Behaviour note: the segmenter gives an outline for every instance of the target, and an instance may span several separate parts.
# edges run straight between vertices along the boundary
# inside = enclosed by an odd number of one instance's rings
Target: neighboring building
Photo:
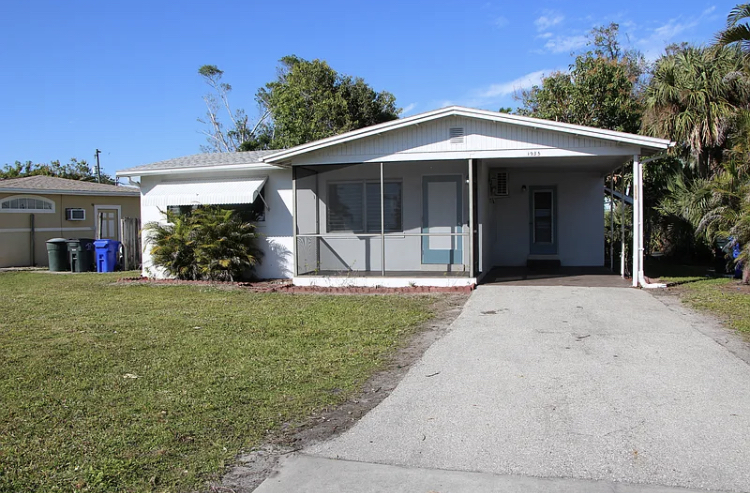
[[[258,275],[268,278],[292,278],[297,285],[355,286],[473,285],[494,266],[520,266],[543,262],[565,266],[604,266],[604,177],[634,160],[638,177],[641,172],[640,156],[656,154],[673,145],[668,140],[462,107],[449,107],[323,139],[286,150],[223,154],[202,154],[121,170],[117,176],[140,177],[142,218],[146,221],[160,220],[159,208],[204,204],[262,204],[267,211],[259,229],[265,236],[265,257]],[[642,182],[635,179],[635,222],[640,223]],[[162,275],[151,265],[147,246],[144,252],[144,274]],[[641,255],[642,230],[636,226],[633,251]],[[642,280],[642,262],[634,257],[636,283]]]
[[[31,176],[27,177],[0,180],[0,267],[21,266],[48,266],[46,240],[53,238],[106,238],[120,240],[119,219],[126,217],[140,218],[139,189],[131,187],[117,186],[45,176]]]

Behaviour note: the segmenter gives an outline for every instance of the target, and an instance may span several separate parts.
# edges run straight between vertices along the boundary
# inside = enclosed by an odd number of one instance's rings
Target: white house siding
[[[495,199],[491,211],[493,231],[490,248],[493,264],[497,266],[521,266],[526,264],[529,253],[530,218],[529,189],[534,186],[555,186],[557,191],[557,223],[558,255],[562,266],[600,266],[604,264],[603,229],[604,220],[603,199],[603,179],[599,173],[569,172],[552,173],[527,171],[512,167],[509,172],[509,196]],[[523,184],[527,186],[527,191],[522,191]]]
[[[267,176],[268,180],[265,187],[264,197],[269,207],[264,221],[258,223],[258,232],[264,236],[261,245],[264,255],[263,261],[256,271],[259,277],[269,279],[292,277],[293,262],[292,221],[292,196],[291,173],[289,169],[265,169],[254,171],[248,171],[178,174],[145,176],[141,178],[141,206],[142,224],[163,219],[158,206],[148,205],[148,193],[156,185],[164,181],[183,181],[187,183],[200,180],[238,179]],[[149,252],[152,246],[147,241],[147,232],[143,231],[143,272],[145,276],[161,278],[166,277],[164,273],[153,265]]]
[[[349,238],[327,238],[319,244],[320,265],[317,265],[316,241],[299,238],[298,244],[300,248],[299,273],[311,272],[317,269],[327,271],[381,271],[382,243],[379,237],[353,237]],[[468,161],[444,161],[440,162],[419,162],[389,163],[384,166],[385,181],[397,180],[402,182],[402,221],[404,232],[420,234],[422,226],[422,178],[428,175],[460,175],[463,183],[462,198],[464,206],[463,217],[463,230],[467,232],[468,212],[468,186],[465,182],[468,168]],[[446,265],[422,264],[421,253],[421,237],[395,236],[386,237],[386,271],[446,270]],[[317,178],[320,198],[318,213],[321,234],[327,234],[327,192],[329,183],[354,180],[358,181],[367,180],[378,181],[380,177],[379,164],[361,164],[319,174]],[[314,178],[305,178],[298,181],[298,213],[300,233],[315,233],[315,195],[309,191],[314,189]],[[469,245],[468,238],[464,238],[464,263],[468,265]]]
[[[399,161],[417,159],[429,159],[429,154],[441,155],[439,159],[445,159],[445,153],[463,154],[470,152],[480,159],[483,152],[492,153],[492,157],[528,157],[529,152],[540,152],[539,157],[607,155],[625,154],[622,146],[618,146],[612,141],[578,136],[571,134],[462,117],[449,117],[383,134],[330,147],[293,158],[294,164],[321,164],[376,161]],[[451,142],[449,131],[456,127],[464,128],[465,135],[462,142]],[[633,146],[633,153],[639,150]]]

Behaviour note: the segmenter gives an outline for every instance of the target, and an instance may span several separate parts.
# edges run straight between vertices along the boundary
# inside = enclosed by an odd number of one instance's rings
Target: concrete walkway
[[[282,463],[279,471],[255,490],[259,493],[294,492],[533,492],[577,491],[584,492],[671,492],[692,490],[750,491],[750,366],[709,337],[700,318],[667,306],[646,291],[616,288],[482,286],[473,295],[448,334],[432,346],[387,399],[342,436],[310,448]]]

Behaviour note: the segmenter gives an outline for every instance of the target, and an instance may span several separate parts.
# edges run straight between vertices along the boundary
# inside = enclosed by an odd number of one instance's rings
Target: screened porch
[[[368,279],[370,285],[373,277],[382,277],[385,285],[419,284],[419,278],[431,279],[429,285],[435,285],[435,279],[445,279],[448,285],[463,284],[475,278],[472,230],[473,163],[465,161],[375,163],[293,166],[293,211],[295,255],[295,283],[309,283],[311,278],[345,278],[348,285],[357,285],[356,278]]]

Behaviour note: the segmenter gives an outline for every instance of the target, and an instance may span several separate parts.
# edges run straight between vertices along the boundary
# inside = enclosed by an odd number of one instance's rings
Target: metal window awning
[[[177,182],[163,182],[156,185],[144,195],[143,201],[144,205],[163,207],[172,206],[197,205],[248,204],[255,202],[267,180],[266,176],[249,179],[226,180],[183,181]],[[261,200],[265,201],[261,195]]]

